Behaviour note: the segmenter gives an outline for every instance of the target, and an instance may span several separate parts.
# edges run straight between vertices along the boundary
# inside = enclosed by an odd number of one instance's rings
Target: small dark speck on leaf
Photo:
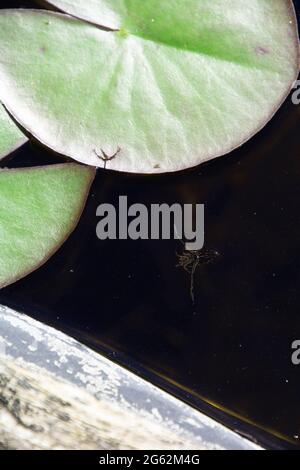
[[[265,55],[270,54],[270,50],[268,48],[261,46],[259,46],[255,48],[255,51],[257,55]]]
[[[44,46],[40,47],[40,53],[42,53],[42,54],[46,53],[46,48],[47,47]]]
[[[160,165],[158,164],[157,163],[154,167],[154,169],[160,169]]]

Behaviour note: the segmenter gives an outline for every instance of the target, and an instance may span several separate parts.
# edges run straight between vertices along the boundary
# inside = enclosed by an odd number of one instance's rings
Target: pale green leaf
[[[43,264],[57,251],[77,225],[86,201],[87,195],[95,174],[92,168],[74,164],[63,164],[44,167],[39,167],[11,170],[0,170],[0,289],[27,275]]]
[[[19,122],[39,140],[56,151],[88,164],[101,166],[105,163],[95,154],[112,156],[119,149],[117,156],[106,164],[108,168],[124,171],[152,173],[180,170],[229,152],[247,140],[267,123],[287,96],[299,70],[297,27],[292,3],[288,0],[180,0],[172,1],[150,0],[72,1],[51,2],[70,12],[119,31],[105,31],[93,25],[61,14],[48,12],[3,10],[0,14],[0,98]]]
[[[15,150],[27,141],[27,139],[24,135],[13,122],[1,104],[0,105],[0,160]]]

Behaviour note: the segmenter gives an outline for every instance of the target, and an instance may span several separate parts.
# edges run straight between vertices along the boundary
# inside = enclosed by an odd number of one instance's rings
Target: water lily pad
[[[13,122],[1,104],[0,105],[0,160],[5,157],[12,152],[25,143],[27,139],[24,135],[19,129]]]
[[[94,177],[95,172],[92,168],[74,164],[51,165],[52,166],[0,171],[0,289],[27,275],[42,265],[55,253],[68,237],[76,226],[83,210],[89,189]]]
[[[50,2],[72,13],[118,31],[107,31],[88,23],[59,13],[24,10],[2,10],[0,14],[0,98],[19,122],[42,142],[56,151],[88,164],[124,171],[148,173],[180,170],[224,154],[242,144],[266,124],[286,98],[299,71],[297,26],[292,2],[288,0],[190,0],[174,1],[148,0],[72,1]],[[105,163],[104,159],[117,155]]]

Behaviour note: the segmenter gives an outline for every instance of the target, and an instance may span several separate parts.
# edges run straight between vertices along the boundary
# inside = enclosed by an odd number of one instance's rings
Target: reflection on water
[[[231,155],[182,173],[158,176],[140,176],[99,171],[86,209],[78,228],[64,246],[45,266],[18,283],[0,291],[0,302],[24,311],[38,319],[71,333],[86,343],[234,428],[272,446],[300,445],[300,368],[291,363],[291,343],[300,337],[300,229],[299,203],[300,168],[298,135],[300,108],[292,105],[289,100],[268,126],[254,139]],[[99,241],[96,236],[96,208],[101,202],[117,203],[120,195],[128,195],[128,203],[205,203],[206,250],[217,251],[220,255],[212,262],[198,264],[194,272],[194,301],[191,302],[190,277],[185,270],[176,268],[182,247],[179,241]],[[11,167],[54,162],[58,159],[36,145],[28,144],[9,161]]]

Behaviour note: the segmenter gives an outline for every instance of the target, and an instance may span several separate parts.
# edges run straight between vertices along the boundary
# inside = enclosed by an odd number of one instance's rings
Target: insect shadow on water
[[[105,151],[101,149],[101,155],[98,153],[96,149],[94,149],[94,152],[96,156],[104,162],[104,169],[106,169],[107,162],[111,161],[117,157],[121,151],[121,149],[122,148],[118,147],[115,153],[112,155],[111,156],[107,155]]]
[[[197,268],[201,265],[205,265],[213,263],[220,255],[219,251],[208,249],[202,249],[200,250],[193,250],[189,251],[185,250],[180,254],[176,253],[178,259],[178,263],[175,267],[180,267],[184,269],[190,275],[191,279],[190,284],[190,294],[193,305],[195,305],[195,275]],[[185,246],[181,239],[179,241]]]

